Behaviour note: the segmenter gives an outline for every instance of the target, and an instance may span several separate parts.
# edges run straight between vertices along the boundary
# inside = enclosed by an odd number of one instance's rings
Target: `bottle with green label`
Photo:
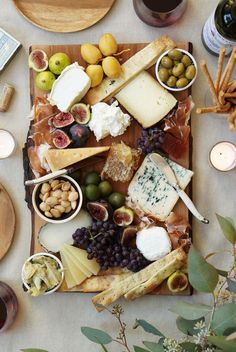
[[[211,15],[206,22],[203,28],[202,33],[202,41],[206,49],[211,53],[215,55],[218,55],[221,47],[225,47],[227,56],[232,50],[232,49],[236,44],[236,0],[221,0],[218,5],[215,11]]]

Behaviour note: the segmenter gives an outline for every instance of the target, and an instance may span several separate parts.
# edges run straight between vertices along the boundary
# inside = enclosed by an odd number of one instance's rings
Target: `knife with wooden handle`
[[[150,160],[163,172],[167,179],[170,186],[174,187],[173,188],[178,194],[189,210],[196,218],[202,222],[202,223],[207,224],[209,223],[209,220],[204,217],[199,213],[194,204],[187,194],[180,187],[173,171],[165,159],[160,155],[156,153],[152,153],[151,155],[150,153]]]

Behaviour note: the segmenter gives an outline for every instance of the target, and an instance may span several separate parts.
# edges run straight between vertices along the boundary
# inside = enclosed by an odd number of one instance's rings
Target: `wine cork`
[[[2,91],[0,98],[0,112],[6,112],[8,109],[12,98],[15,90],[14,87],[8,84],[5,84]]]

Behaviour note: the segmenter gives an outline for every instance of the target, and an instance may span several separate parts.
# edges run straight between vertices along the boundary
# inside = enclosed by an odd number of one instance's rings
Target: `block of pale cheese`
[[[176,105],[177,101],[174,96],[165,89],[147,72],[143,71],[125,86],[120,92],[116,94],[116,98],[120,103],[145,129],[157,123],[169,113],[173,108]]]
[[[77,62],[75,62],[64,69],[59,77],[57,78],[52,87],[52,89],[48,99],[51,105],[55,105],[63,112],[67,112],[72,105],[80,101],[85,95],[89,89],[91,85],[91,81],[88,75],[86,74],[81,66],[79,66]]]
[[[109,150],[111,148],[108,146],[103,146],[101,147],[82,148],[54,149],[48,149],[45,153],[44,155],[47,162],[51,170],[52,171],[56,171],[62,169],[80,161]]]

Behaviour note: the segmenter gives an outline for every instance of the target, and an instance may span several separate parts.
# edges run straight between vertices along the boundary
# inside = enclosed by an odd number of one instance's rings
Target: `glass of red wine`
[[[16,316],[18,308],[18,305],[17,298],[13,290],[6,284],[0,281],[0,333],[6,330],[13,322]]]
[[[182,16],[186,9],[187,4],[187,0],[133,0],[133,5],[136,13],[141,20],[147,24],[152,26],[161,27],[169,26],[178,20]]]

